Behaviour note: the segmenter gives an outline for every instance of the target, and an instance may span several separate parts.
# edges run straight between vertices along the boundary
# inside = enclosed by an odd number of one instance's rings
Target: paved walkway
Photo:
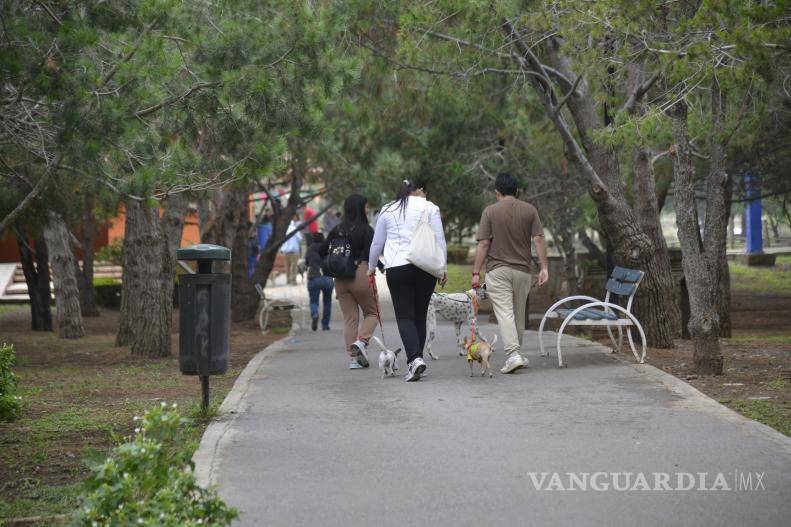
[[[494,378],[468,377],[468,364],[453,351],[452,327],[443,324],[438,335],[440,360],[429,363],[429,377],[409,385],[400,377],[380,380],[376,369],[348,371],[339,332],[299,332],[254,361],[223,408],[229,412],[209,428],[196,458],[200,475],[218,486],[222,496],[241,511],[240,525],[404,526],[575,525],[631,526],[704,525],[788,525],[791,518],[791,440],[756,423],[745,420],[684,384],[650,367],[628,365],[585,341],[570,338],[563,350],[570,367],[557,370],[555,357],[538,358],[536,333],[527,333],[525,348],[532,366],[513,375],[495,374]],[[568,473],[631,472],[631,486],[642,472],[654,488],[654,472],[670,473],[670,486],[677,487],[677,473],[708,473],[707,488],[720,472],[733,489],[735,473],[752,473],[752,484],[760,490],[615,491],[628,477],[603,475],[585,491],[538,490],[529,473],[536,473],[538,488],[545,488],[556,471],[563,487],[569,487]],[[399,343],[393,323],[386,323],[387,343]],[[500,347],[493,363],[499,368],[504,360]],[[592,490],[609,482],[610,491]],[[482,329],[487,334],[495,330],[489,324]],[[550,473],[541,485],[541,472]]]

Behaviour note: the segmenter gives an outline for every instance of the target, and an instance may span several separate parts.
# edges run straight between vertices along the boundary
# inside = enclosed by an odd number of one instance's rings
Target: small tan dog
[[[482,336],[479,340],[473,341],[469,336],[465,336],[464,341],[464,348],[467,352],[467,360],[470,367],[470,377],[474,376],[473,367],[473,362],[479,362],[481,365],[481,376],[484,376],[488,371],[490,379],[493,377],[489,359],[494,351],[493,347],[497,340],[497,335],[494,333],[491,343],[485,340]]]

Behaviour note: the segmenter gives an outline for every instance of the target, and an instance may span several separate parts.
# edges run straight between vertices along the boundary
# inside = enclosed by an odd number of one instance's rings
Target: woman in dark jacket
[[[330,324],[332,304],[332,293],[334,286],[334,282],[331,277],[323,276],[321,271],[322,259],[319,252],[324,241],[324,236],[320,233],[314,233],[306,254],[306,259],[308,283],[307,285],[310,301],[310,306],[312,321],[312,330],[316,331],[318,327],[319,315],[319,296],[323,295],[322,324],[322,329],[326,331],[330,329]]]
[[[357,369],[369,366],[367,347],[376,327],[378,319],[375,299],[372,290],[368,284],[367,263],[374,232],[367,219],[368,208],[366,197],[359,195],[351,195],[345,200],[343,218],[341,223],[332,229],[318,252],[322,258],[326,257],[332,239],[344,237],[349,241],[351,256],[356,266],[355,278],[335,278],[336,293],[344,318],[344,336],[346,349],[351,359],[349,369]],[[360,309],[364,315],[360,323]]]

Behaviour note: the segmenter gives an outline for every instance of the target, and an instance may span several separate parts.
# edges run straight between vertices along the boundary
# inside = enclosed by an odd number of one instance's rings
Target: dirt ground
[[[19,377],[24,406],[22,418],[12,423],[0,424],[0,518],[56,513],[72,510],[78,489],[77,484],[88,472],[86,460],[103,456],[120,438],[132,432],[133,417],[162,401],[177,402],[186,416],[199,417],[200,384],[197,377],[181,375],[178,368],[178,333],[173,334],[173,356],[165,359],[143,359],[130,356],[128,348],[115,347],[114,340],[118,324],[118,311],[106,310],[97,318],[85,318],[88,336],[75,340],[60,339],[53,333],[34,333],[29,330],[29,311],[26,307],[0,314],[0,341],[14,344],[17,360],[15,371]],[[228,374],[211,378],[212,406],[218,406],[247,362],[260,350],[282,337],[285,331],[273,332],[263,336],[255,323],[232,324]],[[173,327],[178,328],[176,312]]]
[[[720,376],[700,376],[693,373],[692,342],[687,340],[676,340],[676,348],[670,350],[649,348],[646,361],[690,383],[702,392],[747,416],[763,422],[791,436],[791,296],[763,293],[734,291],[732,295],[732,338],[720,340],[724,357],[724,374]],[[622,352],[632,356],[626,345]]]

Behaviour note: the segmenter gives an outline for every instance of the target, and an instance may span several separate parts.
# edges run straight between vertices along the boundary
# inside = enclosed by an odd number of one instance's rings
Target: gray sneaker
[[[363,366],[359,364],[356,360],[351,360],[349,364],[349,369],[363,369]]]
[[[356,352],[356,360],[362,367],[366,368],[370,365],[367,353],[367,347],[365,343],[360,340],[356,340],[352,345],[352,349]]]
[[[417,356],[408,366],[408,371],[404,381],[411,382],[418,381],[424,373],[427,367],[423,359]]]
[[[508,357],[504,366],[500,371],[504,374],[512,373],[514,371],[527,365],[529,361],[519,353],[514,353]]]

